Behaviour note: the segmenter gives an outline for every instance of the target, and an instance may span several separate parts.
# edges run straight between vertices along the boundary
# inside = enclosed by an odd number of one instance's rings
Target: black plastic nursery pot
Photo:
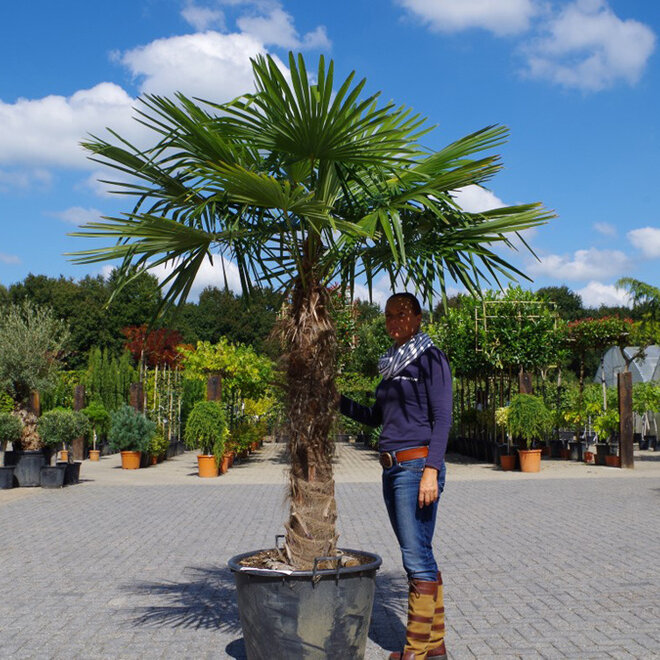
[[[43,466],[40,471],[41,488],[62,488],[64,485],[66,467],[63,463],[55,466]]]
[[[41,485],[40,471],[42,467],[46,465],[46,457],[43,451],[38,450],[32,451],[14,451],[11,458],[14,462],[15,467],[14,474],[20,487],[37,487]]]
[[[330,658],[345,658],[358,659],[364,657],[375,592],[375,573],[383,561],[378,555],[362,551],[343,549],[341,553],[366,557],[369,562],[358,566],[340,567],[325,570],[295,571],[290,574],[241,566],[240,561],[263,551],[254,551],[235,556],[228,561],[234,575],[237,591],[238,606],[248,660],[287,658],[323,660]]]
[[[0,469],[0,489],[9,489],[13,487],[14,477],[14,466],[2,466]]]
[[[65,472],[64,485],[70,485],[79,483],[79,478],[81,465],[82,461],[76,461],[72,463],[64,461],[58,461],[57,464],[59,466],[61,465],[65,467]]]
[[[570,459],[576,461],[581,462],[583,459],[583,453],[586,447],[585,443],[581,441],[578,442],[572,441],[569,443],[570,455]]]

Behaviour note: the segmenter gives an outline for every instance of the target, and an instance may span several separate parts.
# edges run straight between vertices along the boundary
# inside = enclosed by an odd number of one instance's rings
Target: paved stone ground
[[[116,456],[82,466],[83,483],[60,490],[22,489],[0,492],[1,569],[0,578],[0,658],[245,658],[228,558],[242,551],[271,546],[286,517],[282,445],[266,445],[257,456],[213,481],[196,478],[195,455],[188,453],[158,466],[133,472],[120,470]],[[633,472],[561,462],[544,462],[541,474],[503,473],[484,464],[463,463],[451,460],[435,540],[445,582],[450,658],[660,658],[660,461],[643,461]],[[396,546],[380,497],[379,468],[372,452],[350,445],[337,446],[337,492],[341,546],[373,550],[383,556],[366,659],[382,658],[398,646],[404,631],[406,587]]]

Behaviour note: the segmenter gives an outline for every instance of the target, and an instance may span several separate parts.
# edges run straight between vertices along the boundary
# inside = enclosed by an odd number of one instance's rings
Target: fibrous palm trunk
[[[329,294],[322,285],[299,284],[294,290],[289,315],[285,322],[284,335],[287,347],[286,376],[288,419],[288,448],[290,456],[290,517],[286,527],[285,553],[289,562],[298,570],[310,570],[316,557],[334,555],[336,550],[336,508],[332,467],[333,445],[331,434],[336,405],[335,375],[336,349],[335,328],[329,313]]]

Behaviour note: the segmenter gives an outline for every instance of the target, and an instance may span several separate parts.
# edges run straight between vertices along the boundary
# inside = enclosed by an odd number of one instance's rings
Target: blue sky
[[[341,0],[325,3],[296,0],[115,0],[111,4],[74,0],[58,3],[35,0],[22,3],[1,3],[0,21],[0,282],[6,286],[32,273],[79,277],[102,269],[71,265],[61,253],[89,247],[91,242],[66,236],[79,223],[126,209],[96,181],[103,173],[85,157],[77,142],[90,132],[102,136],[107,125],[139,143],[145,139],[139,126],[131,117],[136,98],[144,91],[168,95],[176,91],[221,101],[251,89],[250,57],[266,51],[285,60],[288,50],[302,51],[314,63],[321,52],[333,58],[340,78],[354,69],[368,80],[368,90],[412,107],[438,126],[426,142],[437,147],[494,122],[510,127],[510,141],[500,149],[506,167],[487,190],[460,190],[459,198],[467,210],[481,210],[494,205],[541,201],[559,217],[527,236],[541,262],[522,252],[509,257],[535,280],[531,287],[565,284],[582,295],[586,305],[626,303],[625,293],[613,285],[619,277],[629,276],[660,285],[660,211],[657,204],[660,146],[660,60],[658,56],[660,5],[656,0]],[[210,264],[200,275],[197,290],[222,280]],[[376,296],[385,296],[386,283],[379,282]]]

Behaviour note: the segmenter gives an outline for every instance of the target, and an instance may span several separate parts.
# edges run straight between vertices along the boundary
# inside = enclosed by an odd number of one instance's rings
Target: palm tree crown
[[[291,465],[291,510],[284,553],[295,567],[311,567],[314,557],[331,555],[336,548],[335,513],[330,434],[335,413],[335,333],[328,311],[327,284],[336,280],[350,293],[361,280],[371,288],[375,278],[386,273],[392,283],[411,284],[430,305],[435,294],[444,294],[446,275],[476,294],[484,280],[525,276],[494,250],[520,231],[544,223],[552,216],[538,204],[499,208],[480,213],[467,213],[456,203],[455,190],[470,185],[483,185],[502,167],[497,156],[483,153],[501,144],[508,131],[499,125],[485,128],[434,152],[420,142],[429,129],[422,118],[403,107],[378,103],[378,95],[364,96],[365,80],[355,83],[353,73],[335,90],[333,64],[320,59],[315,81],[309,79],[303,58],[290,55],[287,73],[269,56],[252,61],[256,90],[227,103],[196,102],[178,93],[174,100],[151,95],[143,98],[138,120],[159,138],[147,151],[136,148],[114,133],[112,143],[95,137],[83,143],[93,159],[120,172],[122,176],[110,185],[136,200],[130,213],[89,223],[73,235],[108,239],[115,244],[75,253],[78,264],[121,259],[120,286],[145,269],[165,264],[171,267],[163,283],[165,306],[185,299],[204,260],[218,253],[237,264],[244,292],[261,285],[283,287],[292,300],[284,328]]]

